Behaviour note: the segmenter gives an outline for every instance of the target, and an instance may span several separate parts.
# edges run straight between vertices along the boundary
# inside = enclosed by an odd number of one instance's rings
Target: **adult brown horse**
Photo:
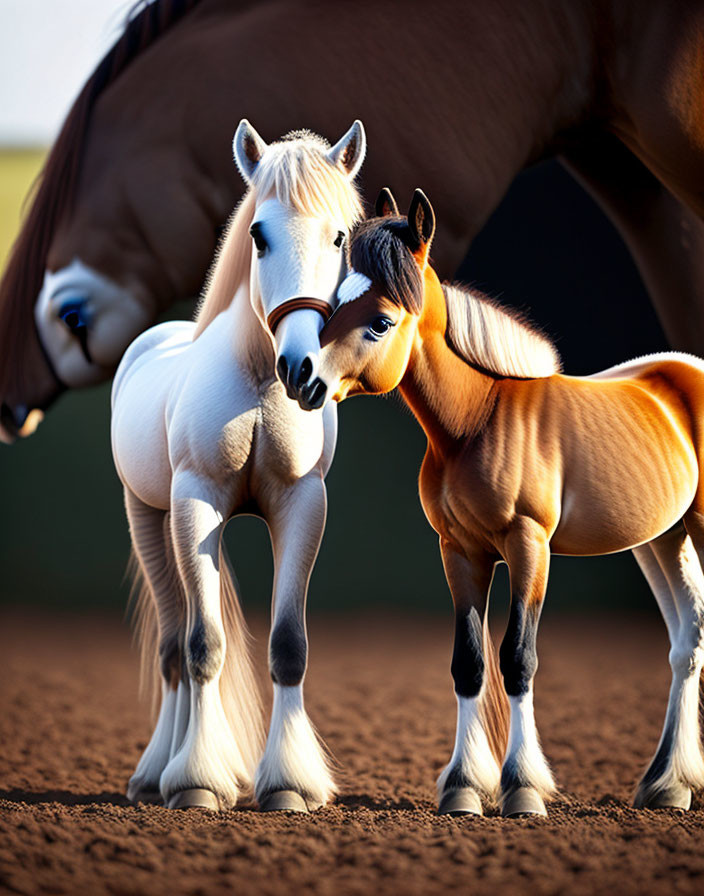
[[[503,815],[545,814],[543,799],[555,790],[552,776],[539,744],[533,710],[533,681],[537,666],[536,638],[552,553],[587,556],[633,549],[660,606],[671,641],[672,686],[660,745],[636,792],[636,806],[689,808],[692,788],[704,787],[704,762],[699,739],[698,700],[704,645],[704,360],[677,351],[647,356],[590,377],[564,376],[553,344],[524,321],[470,290],[442,285],[428,260],[436,222],[426,195],[416,190],[407,218],[400,216],[392,195],[384,191],[377,207],[379,217],[360,224],[349,247],[351,271],[338,290],[339,305],[321,332],[321,351],[308,381],[298,385],[296,398],[305,410],[353,395],[386,393],[397,387],[428,438],[419,483],[421,501],[427,518],[439,536],[443,562],[456,609],[456,632],[452,668],[459,709],[454,753],[439,781],[440,812],[481,814],[480,794],[500,797]],[[509,737],[501,724],[501,692],[487,632],[487,604],[495,565],[503,560],[509,567],[512,606],[500,653],[501,670],[510,705]]]
[[[245,114],[256,115],[266,139],[305,122],[314,130],[333,133],[358,116],[365,120],[372,149],[364,179],[375,190],[394,159],[393,188],[406,192],[421,180],[434,195],[441,223],[436,263],[442,275],[453,273],[470,243],[519,171],[535,161],[560,153],[620,228],[638,264],[673,345],[697,351],[704,343],[704,190],[704,4],[699,0],[642,4],[636,0],[490,0],[440,0],[432,5],[366,1],[342,5],[303,0],[234,3],[229,0],[159,0],[138,6],[127,29],[82,90],[49,157],[29,213],[0,286],[0,436],[27,434],[61,388],[85,385],[110,376],[128,343],[174,301],[198,294],[221,228],[241,190],[230,163],[231,121]]]

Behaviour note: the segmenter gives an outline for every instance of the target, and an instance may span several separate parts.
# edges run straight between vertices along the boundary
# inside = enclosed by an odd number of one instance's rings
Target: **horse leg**
[[[657,751],[637,788],[633,804],[638,807],[672,807],[688,809],[691,801],[691,789],[704,785],[704,762],[700,748],[698,712],[699,682],[704,656],[704,576],[693,540],[680,524],[646,546],[634,552],[656,596],[667,625],[671,646],[669,658],[672,671],[672,681],[664,725]],[[659,576],[647,554],[649,549],[661,572]]]
[[[452,594],[455,611],[455,637],[451,668],[458,707],[455,744],[451,758],[437,781],[439,804],[438,813],[451,815],[482,814],[480,795],[492,800],[497,796],[500,783],[500,768],[487,731],[488,725],[486,699],[491,697],[491,663],[496,664],[487,628],[487,606],[495,560],[482,552],[469,559],[457,551],[450,542],[441,538],[440,544],[445,574]]]
[[[698,215],[679,200],[614,136],[600,131],[589,135],[566,151],[563,160],[571,172],[599,203],[622,235],[638,267],[669,342],[675,348],[700,354],[704,338],[704,223]]]
[[[161,686],[161,704],[154,732],[128,784],[127,795],[131,801],[161,801],[159,790],[160,776],[170,757],[175,723],[178,685],[180,680],[182,628],[185,614],[183,597],[171,546],[168,513],[148,506],[138,499],[129,489],[125,489],[125,503],[134,551],[143,577],[145,592],[140,595],[138,612],[142,618],[138,633],[142,648],[143,667],[148,664],[157,648],[157,644],[149,643],[150,635],[157,638]],[[153,601],[156,611],[156,633],[149,623],[145,601]]]
[[[326,513],[326,495],[324,482],[316,471],[298,480],[273,499],[267,517],[272,539],[275,565],[273,600],[273,620],[269,648],[269,662],[273,688],[272,716],[265,750],[256,773],[255,794],[261,810],[305,811],[325,804],[335,792],[335,786],[321,745],[305,711],[303,697],[303,683],[307,662],[307,639],[305,621],[305,608],[308,585],[324,529]]]
[[[192,473],[179,473],[174,478],[171,497],[171,527],[175,556],[186,597],[187,619],[185,646],[185,671],[189,686],[181,694],[190,697],[188,721],[183,741],[160,776],[160,789],[165,802],[171,808],[199,807],[214,809],[235,806],[239,785],[249,779],[247,765],[227,719],[220,691],[220,680],[225,659],[226,641],[221,602],[221,576],[226,572],[220,568],[220,538],[224,523],[209,481]],[[183,725],[183,706],[179,723]]]
[[[503,555],[509,567],[511,586],[511,606],[507,630],[500,649],[500,662],[510,706],[510,725],[508,746],[502,769],[500,803],[504,817],[517,817],[529,814],[546,815],[544,798],[554,793],[555,786],[552,775],[539,743],[533,709],[533,681],[538,665],[536,646],[538,624],[546,590],[550,556],[548,537],[544,529],[532,520],[522,517],[515,522],[505,539]]]

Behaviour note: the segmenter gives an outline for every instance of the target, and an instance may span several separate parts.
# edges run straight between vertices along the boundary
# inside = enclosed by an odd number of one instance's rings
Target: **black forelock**
[[[395,304],[414,314],[420,314],[423,302],[423,285],[420,271],[412,253],[413,239],[406,217],[386,216],[382,218],[373,218],[362,222],[354,229],[350,245],[350,265],[352,269],[368,277],[382,294]]]

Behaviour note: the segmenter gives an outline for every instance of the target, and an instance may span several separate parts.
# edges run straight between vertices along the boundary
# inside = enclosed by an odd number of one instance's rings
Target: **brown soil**
[[[128,633],[118,621],[103,617],[34,617],[5,613],[0,623],[3,704],[0,731],[0,889],[16,893],[209,894],[213,893],[426,894],[456,888],[473,893],[579,894],[614,891],[625,894],[702,892],[704,885],[704,808],[698,799],[689,813],[629,809],[629,792],[657,742],[668,686],[665,632],[650,619],[547,619],[541,632],[537,714],[546,751],[563,789],[546,820],[506,820],[496,817],[453,819],[434,815],[434,779],[450,752],[454,728],[454,705],[448,667],[452,639],[449,620],[368,615],[310,620],[311,658],[306,692],[309,710],[340,765],[341,794],[336,804],[307,816],[262,815],[247,806],[222,814],[129,804],[121,794],[148,735],[147,708],[135,701],[138,675]],[[263,626],[258,624],[258,659],[263,672]]]

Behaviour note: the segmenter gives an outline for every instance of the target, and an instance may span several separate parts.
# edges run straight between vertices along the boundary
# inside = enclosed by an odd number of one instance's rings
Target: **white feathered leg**
[[[223,519],[208,481],[192,473],[178,473],[173,480],[171,505],[173,541],[179,571],[187,598],[188,614],[185,654],[190,693],[190,712],[183,742],[162,773],[159,786],[165,802],[172,807],[198,805],[212,808],[233,806],[237,802],[238,788],[249,779],[248,770],[225,714],[219,684],[226,651],[225,634],[221,609],[219,562],[219,543]],[[184,688],[180,697],[179,725],[182,725]]]
[[[142,650],[143,675],[156,661],[157,648],[161,688],[161,703],[157,722],[151,738],[128,784],[127,797],[134,801],[154,801],[159,799],[159,779],[170,757],[176,711],[176,689],[180,674],[185,605],[172,552],[168,514],[145,505],[130,490],[125,489],[125,502],[134,550],[144,581],[138,600],[138,634]],[[154,608],[156,612],[155,625],[152,618]]]
[[[699,559],[691,538],[681,525],[649,544],[637,549],[634,553],[655,595],[668,628],[671,646],[669,658],[672,671],[672,680],[664,725],[657,751],[638,787],[634,800],[635,806],[689,808],[692,790],[704,786],[704,758],[701,751],[699,727],[699,684],[704,655],[704,577]]]
[[[299,810],[318,807],[328,801],[336,790],[324,752],[304,708],[302,685],[307,663],[307,639],[305,623],[305,607],[308,584],[324,530],[326,511],[326,496],[324,483],[317,471],[301,479],[272,498],[267,516],[272,536],[275,564],[273,622],[270,640],[270,669],[274,690],[272,716],[266,747],[255,776],[255,793],[261,808]]]

